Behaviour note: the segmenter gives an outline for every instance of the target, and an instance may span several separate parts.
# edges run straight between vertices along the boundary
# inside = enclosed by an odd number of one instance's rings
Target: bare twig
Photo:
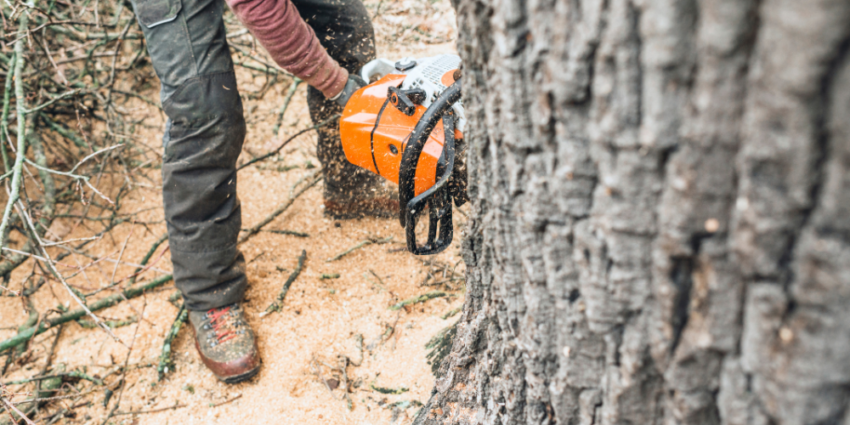
[[[237,243],[240,244],[248,240],[252,236],[258,232],[261,228],[269,223],[291,206],[298,197],[321,180],[322,176],[317,176],[320,170],[316,170],[309,176],[313,179],[291,196],[282,204],[257,224],[246,231],[239,238]]]
[[[118,268],[128,243],[131,238],[133,233],[134,227],[131,227],[130,232],[128,232],[128,235],[123,244],[121,249],[117,260],[114,266],[110,281],[115,282],[115,276],[117,273]]]
[[[459,307],[453,309],[447,312],[440,317],[445,320],[446,319],[455,315],[462,311],[463,306],[459,306]]]
[[[0,117],[0,154],[2,154],[2,158],[4,169],[7,173],[12,171],[5,145],[8,140],[7,136],[8,132],[8,124],[12,87],[15,74],[15,67],[10,65],[10,71],[7,76],[5,83],[2,112],[2,117]],[[9,64],[12,65],[17,63],[15,54],[14,53],[10,59]]]
[[[295,93],[297,88],[303,81],[299,78],[296,77],[293,81],[287,93],[286,97],[282,106],[278,113],[276,121],[274,126],[272,130],[272,134],[276,136],[279,132],[286,111]]]
[[[62,284],[70,295],[85,312],[90,317],[115,341],[124,344],[122,340],[115,335],[108,326],[107,326],[87,307],[85,303],[71,287],[66,281],[62,275],[56,268],[55,263],[51,258],[46,249],[41,245],[41,241],[38,237],[37,232],[32,222],[23,207],[19,205],[19,213],[25,220],[26,224],[30,227],[32,234],[35,238],[44,260],[42,261],[47,265],[54,275]]]
[[[27,115],[41,110],[61,100],[74,95],[80,91],[78,90],[71,90],[56,97],[51,99],[47,102],[37,106],[31,109],[25,109],[24,111]]]
[[[139,263],[139,267],[135,269],[133,274],[130,278],[130,284],[135,283],[137,276],[147,269],[147,263],[156,251],[160,245],[168,239],[168,234],[166,233],[154,242],[148,251]]]
[[[269,152],[253,159],[243,164],[237,168],[237,171],[275,155],[289,143],[299,136],[307,132],[315,130],[333,122],[337,118],[339,118],[339,114],[337,114],[313,126],[302,130],[291,136],[283,142],[276,148]]]
[[[338,260],[343,257],[365,246],[375,244],[383,244],[388,243],[392,241],[393,237],[389,237],[382,239],[378,239],[376,238],[364,240],[352,247],[344,251],[337,255],[326,260],[326,262],[332,262]]]
[[[51,327],[71,321],[77,320],[86,315],[86,311],[82,309],[78,309],[64,314],[59,317],[43,321],[39,326],[30,328],[18,335],[0,342],[0,353],[19,344],[35,335],[42,333]],[[91,311],[97,311],[114,305],[126,299],[130,299],[139,296],[148,291],[163,285],[172,280],[172,275],[167,275],[151,281],[139,287],[124,290],[122,293],[103,298],[89,305],[88,308]]]
[[[12,381],[3,384],[6,385],[18,385],[33,382],[41,381],[56,378],[65,378],[80,379],[92,382],[96,385],[101,386],[105,383],[100,379],[91,376],[81,371],[72,371],[72,372],[53,374]]]
[[[158,376],[158,380],[162,380],[169,371],[173,369],[174,362],[171,358],[172,344],[179,332],[182,326],[188,318],[189,311],[185,308],[185,305],[181,305],[177,315],[165,338],[157,369]]]
[[[239,394],[229,399],[223,401],[219,403],[214,404],[210,407],[218,407],[225,404],[229,403],[238,399],[242,397],[242,394]]]
[[[280,292],[274,302],[265,309],[265,311],[260,314],[260,318],[273,312],[277,312],[281,310],[284,299],[290,287],[301,272],[303,268],[304,262],[306,259],[306,250],[302,250],[301,254],[298,258],[298,262],[296,267],[285,282]]]
[[[163,412],[163,411],[174,410],[181,408],[188,407],[184,404],[175,403],[175,405],[173,406],[155,409],[146,410],[138,411],[117,411],[111,416],[130,415],[147,414]]]
[[[13,168],[13,174],[10,194],[0,224],[0,246],[6,246],[6,241],[9,222],[12,211],[20,196],[20,189],[22,181],[22,174],[26,148],[26,126],[25,122],[26,112],[26,99],[24,95],[24,87],[23,78],[16,78],[14,79],[17,114],[17,153],[15,162]],[[24,65],[23,51],[24,39],[18,39],[15,43],[15,58],[14,69],[15,75],[19,76],[22,74]],[[27,29],[28,19],[27,13],[21,13],[19,19],[19,31],[23,32]]]
[[[309,237],[310,235],[306,233],[299,232],[288,230],[267,229],[269,230],[263,230],[266,232],[278,234],[296,236],[296,237],[305,238]]]
[[[88,155],[79,161],[69,172],[69,173],[73,174],[81,165],[85,163],[89,160],[101,154],[120,148],[124,147],[124,144],[115,144],[117,145],[110,146],[99,150]]]
[[[122,370],[121,387],[118,398],[113,407],[101,425],[105,425],[109,420],[117,411],[122,400],[124,392],[127,386],[122,383],[126,380],[127,366],[128,366],[130,357],[133,351],[140,326],[138,324],[134,330],[133,337],[127,352]],[[147,305],[146,301],[139,316],[142,316]]]
[[[413,305],[413,304],[422,303],[435,298],[446,297],[454,296],[455,295],[446,292],[440,291],[433,291],[414,297],[404,300],[390,307],[390,310],[396,311],[406,306]]]
[[[3,403],[9,410],[14,412],[18,414],[19,420],[24,420],[27,424],[32,425],[36,424],[31,420],[22,412],[18,409],[4,397],[0,397],[0,399]],[[12,419],[13,421],[17,421],[13,416]]]

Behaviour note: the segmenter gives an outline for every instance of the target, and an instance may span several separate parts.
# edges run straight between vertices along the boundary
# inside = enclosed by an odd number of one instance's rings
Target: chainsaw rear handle
[[[408,250],[417,255],[427,255],[439,253],[449,246],[453,238],[452,215],[452,197],[448,189],[448,182],[452,175],[455,159],[455,142],[454,137],[455,119],[452,107],[461,97],[461,80],[457,80],[438,97],[427,109],[415,127],[403,152],[399,172],[399,188],[400,224],[405,227]],[[437,180],[433,186],[418,196],[414,197],[416,171],[421,153],[431,133],[441,118],[445,132],[445,139],[442,152],[437,165]],[[422,246],[417,245],[415,230],[418,217],[424,210],[427,205],[429,209],[428,241]]]

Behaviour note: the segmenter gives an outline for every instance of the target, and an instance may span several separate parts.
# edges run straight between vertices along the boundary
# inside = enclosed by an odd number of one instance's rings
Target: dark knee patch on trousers
[[[234,72],[226,72],[188,79],[163,104],[163,110],[170,119],[169,142],[166,147],[165,162],[185,160],[187,156],[196,155],[200,150],[207,152],[214,148],[222,149],[214,159],[221,160],[221,165],[234,164],[241,150],[246,130],[241,99],[238,93]],[[199,144],[200,139],[218,136],[225,142],[215,145],[203,146]],[[234,140],[238,139],[239,143],[228,143],[223,139]]]
[[[163,194],[172,247],[184,251],[219,251],[235,244],[241,224],[239,202],[236,196],[236,163],[244,141],[246,126],[233,72],[189,79],[162,106],[171,121],[163,164]]]

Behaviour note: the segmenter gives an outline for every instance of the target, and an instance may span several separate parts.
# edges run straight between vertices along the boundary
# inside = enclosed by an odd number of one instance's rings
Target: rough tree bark
[[[850,0],[457,0],[459,47],[464,63],[464,102],[471,121],[467,130],[472,215],[465,241],[468,295],[455,340],[431,399],[416,423],[434,424],[850,424],[850,38]]]

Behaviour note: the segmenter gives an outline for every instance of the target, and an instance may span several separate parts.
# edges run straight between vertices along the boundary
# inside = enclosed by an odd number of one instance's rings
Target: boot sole
[[[260,368],[259,366],[254,369],[245,373],[238,375],[223,378],[221,377],[216,377],[221,381],[227,384],[234,384],[238,383],[243,382],[252,378],[258,374]]]

